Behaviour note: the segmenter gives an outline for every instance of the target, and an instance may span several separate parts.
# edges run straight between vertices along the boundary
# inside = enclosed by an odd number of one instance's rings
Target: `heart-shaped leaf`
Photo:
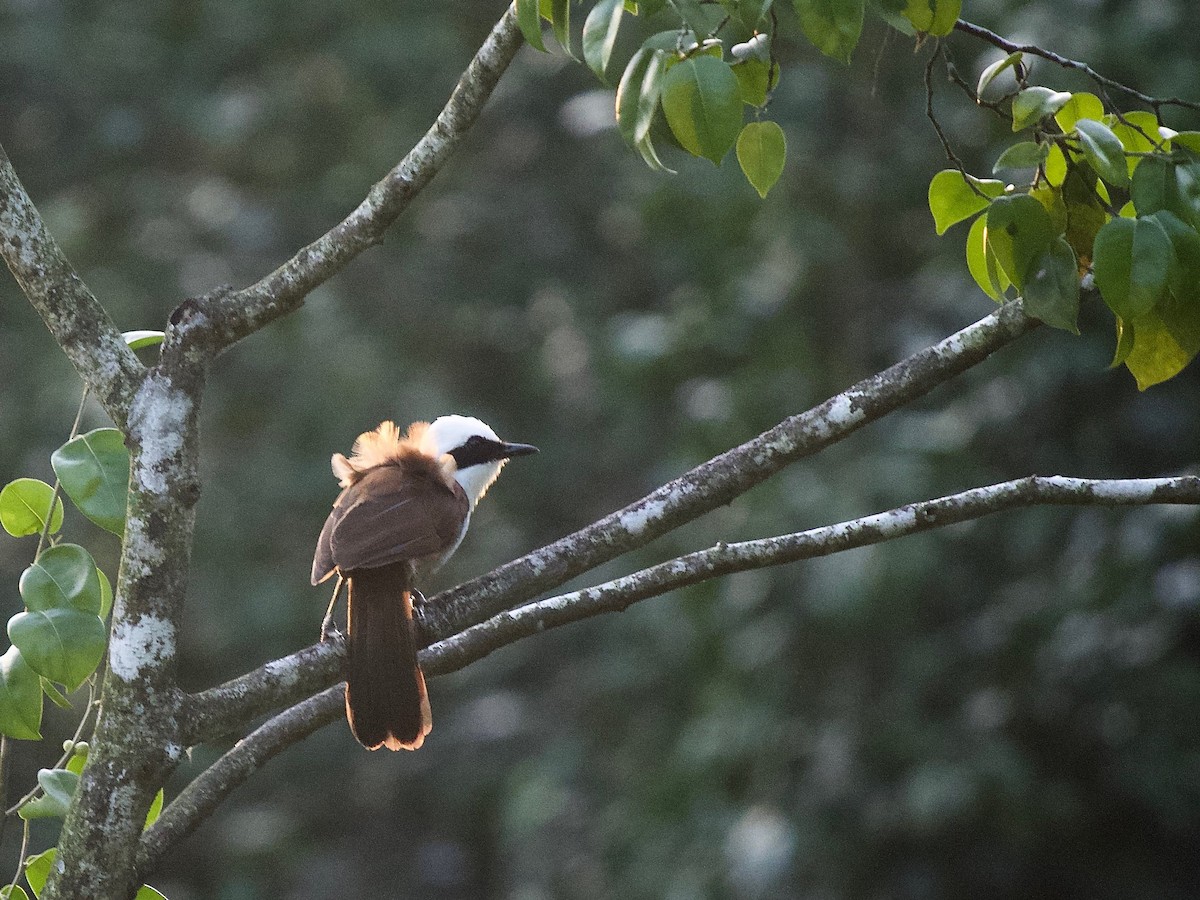
[[[39,676],[28,666],[17,647],[13,646],[0,659],[0,733],[22,740],[41,740],[40,729],[43,709]]]
[[[30,478],[19,478],[6,485],[0,492],[0,524],[11,536],[18,537],[40,534],[44,527],[54,489],[46,482]],[[57,533],[63,522],[63,500],[57,499],[51,519],[51,533]]]
[[[710,56],[702,55],[682,60],[667,71],[662,83],[662,105],[672,131],[683,147],[693,155],[706,158],[718,164],[735,142],[742,127],[742,99],[738,81],[727,64]]]
[[[106,635],[104,623],[95,615],[69,608],[22,612],[11,618],[8,624],[8,632],[11,642],[19,648],[24,659],[37,674],[66,686],[68,690],[75,690],[94,672],[104,654]]]
[[[129,454],[120,431],[112,428],[102,428],[77,436],[52,453],[51,462],[64,490],[84,515],[101,527],[119,536],[123,536],[129,478]]]

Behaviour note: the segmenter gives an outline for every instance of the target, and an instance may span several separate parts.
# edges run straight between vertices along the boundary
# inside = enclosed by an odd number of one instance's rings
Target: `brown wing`
[[[454,545],[469,508],[468,500],[458,484],[448,487],[433,466],[383,465],[369,470],[339,496],[319,538],[312,575],[314,585],[326,579],[335,569],[343,573],[364,568],[374,568],[396,562],[439,555]]]

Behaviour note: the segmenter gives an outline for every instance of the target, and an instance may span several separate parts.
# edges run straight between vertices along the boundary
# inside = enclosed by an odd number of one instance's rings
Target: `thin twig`
[[[39,541],[35,553],[34,562],[40,557],[48,538],[54,516],[55,507],[61,495],[61,483],[56,475],[54,483],[48,514],[39,537]],[[88,386],[85,382],[80,402],[68,441],[74,439],[78,434],[89,391]]]
[[[1097,72],[1088,64],[1067,58],[1032,44],[1016,44],[983,27],[959,18],[955,24],[955,29],[985,41],[1008,53],[1020,52],[1045,59],[1063,68],[1082,72],[1102,88],[1109,88],[1133,97],[1153,109],[1158,116],[1161,106],[1173,106],[1200,111],[1200,103],[1176,97],[1160,98],[1153,97]]]

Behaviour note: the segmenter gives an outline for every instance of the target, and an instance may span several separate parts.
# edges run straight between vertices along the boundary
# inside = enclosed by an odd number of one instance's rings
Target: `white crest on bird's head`
[[[479,436],[491,441],[500,441],[494,430],[478,418],[459,415],[446,415],[435,419],[427,428],[419,439],[421,449],[433,456],[440,456],[463,445],[473,436]]]
[[[421,450],[440,458],[467,444],[473,437],[482,438],[490,442],[500,442],[499,438],[492,428],[477,418],[459,415],[447,415],[435,419],[421,437]],[[499,459],[478,463],[462,468],[454,467],[454,477],[463,489],[470,501],[472,509],[496,479],[507,460]]]

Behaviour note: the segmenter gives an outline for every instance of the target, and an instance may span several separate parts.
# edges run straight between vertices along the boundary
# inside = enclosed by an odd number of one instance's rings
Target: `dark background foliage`
[[[523,642],[432,686],[436,730],[419,754],[363,753],[342,725],[326,729],[267,765],[152,880],[174,900],[364,896],[737,898],[1192,897],[1200,872],[1200,521],[1193,510],[1024,511],[814,563],[730,578]],[[306,583],[313,542],[336,491],[327,459],[385,416],[405,422],[460,410],[544,451],[508,469],[434,588],[474,575],[621,506],[668,478],[989,311],[961,261],[964,225],[938,240],[923,200],[929,177],[945,164],[924,114],[923,52],[872,24],[849,70],[821,58],[795,35],[780,45],[785,77],[771,109],[789,137],[789,168],[765,203],[735,169],[674,157],[680,176],[651,174],[611,127],[611,98],[583,67],[524,49],[468,143],[379,247],[313,295],[300,313],[235,347],[214,371],[204,416],[204,490],[182,652],[184,683],[198,689],[313,641],[327,596]],[[502,3],[103,2],[8,1],[0,5],[0,139],[66,251],[123,328],[158,328],[183,296],[256,279],[341,217],[429,125]],[[1111,317],[1091,301],[1082,339],[1044,328],[957,382],[593,579],[711,543],[790,531],[1027,473],[1112,477],[1165,474],[1197,463],[1197,367],[1142,396],[1124,371],[1109,371]],[[1153,94],[1200,97],[1200,18],[1190,0],[1143,2],[969,0],[966,17],[1077,58]],[[50,476],[48,453],[66,437],[79,383],[11,281],[0,278],[0,479]],[[940,77],[936,106],[960,154],[982,175],[1010,135]],[[46,746],[20,745],[9,791],[21,793],[71,727],[71,716],[49,706]],[[9,616],[32,545],[0,540],[0,590]],[[112,572],[116,541],[75,517],[67,527]],[[998,54],[956,35],[950,47],[967,79]],[[1058,89],[1088,89],[1079,77],[1040,64],[1034,77]],[[199,747],[169,793],[224,748]],[[38,823],[35,850],[54,842],[53,826]],[[8,828],[3,859],[14,859],[16,828]]]

